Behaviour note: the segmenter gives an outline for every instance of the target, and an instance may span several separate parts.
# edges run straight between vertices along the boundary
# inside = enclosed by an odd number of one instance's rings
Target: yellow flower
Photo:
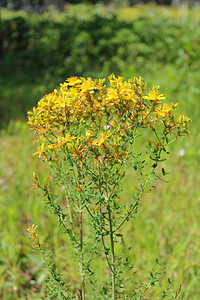
[[[41,246],[40,242],[39,241],[39,236],[36,232],[36,230],[38,226],[39,225],[35,226],[33,223],[32,227],[29,227],[28,226],[27,231],[31,233],[31,241],[33,241],[32,248],[34,245],[34,249],[38,248],[36,247],[40,248]]]
[[[139,82],[138,80],[140,86],[141,84],[142,86],[142,77],[139,77]]]
[[[119,88],[123,83],[123,77],[119,76],[118,77],[117,79],[114,74],[112,74],[109,76],[110,84],[112,87],[116,87],[118,90]]]
[[[38,180],[38,178],[36,174],[35,173],[34,171],[33,173],[33,178],[36,180]]]
[[[151,110],[150,109],[146,109],[146,110],[142,112],[142,117],[145,118],[150,114]]]
[[[187,123],[188,124],[191,120],[191,119],[184,116],[185,115],[180,115],[177,121],[177,127],[181,127],[179,126],[182,125],[185,127]]]
[[[40,145],[37,149],[38,151],[32,154],[34,155],[32,156],[39,155],[39,158],[41,158],[41,155],[45,153],[45,143],[43,142],[40,148]]]
[[[91,93],[95,92],[93,90],[95,86],[95,82],[89,77],[88,79],[87,77],[87,80],[84,79],[81,85],[81,92],[87,92],[89,91]]]
[[[162,108],[163,109],[157,109],[156,108],[155,113],[161,116],[166,117],[168,114],[169,116],[170,111],[174,108],[173,107],[168,105],[169,104],[164,104]]]
[[[115,123],[113,119],[109,124],[112,128],[113,127],[115,126]]]
[[[101,138],[95,140],[91,143],[94,145],[101,146],[104,142],[105,144],[105,142],[111,135],[109,130],[108,129],[107,133],[103,133],[99,134],[101,135]]]
[[[119,96],[117,90],[113,88],[108,88],[107,91],[108,91],[106,97],[107,102],[116,102],[117,99],[118,101]]]
[[[89,129],[86,133],[86,137],[88,137],[89,138],[93,136],[93,132],[90,130]]]
[[[162,100],[166,99],[164,95],[165,94],[159,94],[158,89],[159,91],[160,86],[156,87],[153,87],[153,90],[148,93],[148,96],[143,96],[143,99],[150,100],[154,101],[155,104],[158,104],[158,100]]]
[[[190,120],[182,116],[175,121],[172,111],[176,109],[177,104],[170,105],[160,103],[166,97],[159,92],[159,87],[153,87],[153,89],[146,92],[146,85],[141,78],[125,81],[120,76],[116,77],[112,74],[109,78],[110,84],[108,88],[104,79],[92,80],[90,77],[86,79],[81,77],[70,77],[64,83],[60,84],[60,90],[44,96],[38,103],[38,107],[29,112],[29,123],[37,135],[40,145],[34,155],[44,156],[46,160],[52,162],[59,161],[59,157],[67,147],[68,151],[78,159],[84,159],[84,154],[92,145],[95,147],[101,147],[101,152],[112,157],[113,153],[119,157],[123,151],[118,151],[122,144],[126,142],[125,136],[129,136],[127,133],[135,130],[137,126],[156,128],[158,126],[164,126],[170,129],[170,133],[175,133],[175,129],[182,133],[187,133],[187,125]],[[122,139],[117,142],[111,142],[118,137]],[[155,146],[162,147],[158,142]],[[180,127],[184,127],[181,132]],[[165,122],[165,118],[169,119]]]
[[[37,112],[35,107],[33,107],[33,113],[35,116]]]
[[[35,234],[36,228],[37,230],[38,225],[35,226],[33,223],[32,227],[28,227],[27,230],[29,232],[32,234]]]
[[[81,81],[78,77],[74,76],[71,77],[66,80],[67,81],[67,85],[66,83],[67,87],[69,84],[69,86],[73,86],[77,84],[80,84],[81,82]]]
[[[46,147],[51,150],[55,147],[53,146],[55,145],[51,144]]]
[[[69,134],[65,134],[65,136],[63,137],[59,136],[61,137],[58,137],[57,142],[57,146],[60,147],[64,145],[65,143],[69,144],[67,143],[71,144],[69,143],[74,139],[76,138],[74,137]]]
[[[184,120],[185,122],[185,116],[184,115],[180,115],[178,119],[178,123],[180,123],[181,124]]]

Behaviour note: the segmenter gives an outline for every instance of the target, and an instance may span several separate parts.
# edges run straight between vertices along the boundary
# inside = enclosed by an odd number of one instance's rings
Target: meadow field
[[[40,238],[45,244],[57,266],[63,274],[66,282],[72,281],[70,288],[73,292],[78,289],[79,276],[73,261],[69,253],[67,240],[57,222],[54,215],[50,214],[43,198],[42,191],[33,187],[33,171],[37,173],[41,180],[45,178],[47,170],[38,158],[32,155],[36,150],[37,145],[33,143],[34,136],[27,123],[26,112],[36,105],[41,97],[55,88],[69,76],[90,76],[94,78],[105,77],[113,72],[127,79],[142,76],[150,89],[154,86],[161,86],[161,92],[166,95],[167,103],[179,103],[178,113],[191,117],[190,135],[179,139],[175,143],[168,146],[169,155],[167,161],[162,163],[168,173],[166,177],[167,183],[158,180],[153,191],[144,195],[135,220],[131,220],[123,230],[133,267],[132,273],[126,275],[133,277],[129,290],[130,295],[135,282],[143,282],[148,280],[150,270],[156,268],[156,259],[163,261],[166,268],[166,274],[160,276],[156,295],[149,293],[145,299],[162,299],[162,290],[168,283],[169,277],[174,291],[181,287],[181,292],[178,298],[184,300],[198,300],[200,296],[200,163],[200,59],[200,22],[198,9],[188,10],[176,8],[168,12],[165,8],[137,6],[137,10],[129,8],[113,12],[109,9],[105,14],[102,7],[73,6],[69,12],[49,12],[42,16],[32,16],[30,22],[25,13],[2,11],[5,38],[10,42],[5,44],[5,54],[0,76],[0,114],[1,122],[0,145],[0,270],[0,299],[5,300],[43,299],[44,293],[43,287],[48,275],[43,261],[32,249],[26,229],[33,224],[37,225]],[[124,180],[124,187],[120,197],[120,201],[130,201],[135,183],[135,175],[131,169],[126,172]],[[30,27],[29,45],[23,45],[23,35],[12,29],[23,24],[26,29]],[[97,285],[107,277],[107,271],[99,260],[93,262],[93,267],[99,269]],[[34,34],[41,25],[49,29],[45,40],[45,32],[40,31],[34,40]],[[71,41],[62,52],[64,34]],[[59,50],[52,42],[56,36],[59,44]],[[138,151],[145,151],[145,145],[138,145]],[[19,35],[21,43],[20,47],[16,46]],[[71,27],[71,32],[65,31],[65,26]],[[68,15],[68,25],[64,23]],[[91,29],[96,23],[96,31]],[[12,57],[12,51],[16,51],[16,55]],[[88,290],[88,299],[93,299],[90,295]],[[13,41],[12,47],[7,46]],[[38,51],[37,58],[33,55]],[[37,64],[34,68],[34,58]]]

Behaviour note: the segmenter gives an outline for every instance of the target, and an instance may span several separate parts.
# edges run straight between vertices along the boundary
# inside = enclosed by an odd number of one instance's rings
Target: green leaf
[[[164,168],[162,168],[162,173],[165,177],[166,173],[166,172]]]
[[[136,172],[137,170],[137,164],[135,163],[133,163],[133,167],[135,170]]]
[[[157,166],[157,162],[156,162],[152,165],[152,169],[153,167],[155,169]]]

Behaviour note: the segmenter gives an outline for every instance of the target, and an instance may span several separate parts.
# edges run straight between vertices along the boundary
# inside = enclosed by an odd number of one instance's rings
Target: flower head
[[[37,151],[33,154],[43,158],[51,165],[53,160],[57,162],[71,153],[74,159],[84,162],[89,156],[94,162],[99,161],[101,156],[105,158],[114,165],[118,163],[122,164],[122,156],[128,159],[128,155],[118,155],[121,153],[125,153],[128,142],[139,128],[150,128],[154,133],[157,126],[162,126],[164,136],[171,134],[179,136],[183,133],[187,133],[187,127],[189,120],[184,116],[180,116],[176,122],[174,112],[178,104],[172,105],[161,103],[166,97],[159,92],[160,87],[153,87],[152,91],[147,91],[142,78],[124,81],[122,76],[117,77],[113,74],[108,77],[110,83],[107,87],[105,79],[93,80],[92,78],[74,77],[68,78],[64,83],[60,85],[60,90],[54,90],[54,92],[45,96],[38,102],[38,106],[28,113],[29,124],[33,129],[38,137],[39,145]],[[152,147],[159,148],[161,144],[155,143],[151,143]]]
[[[159,100],[163,100],[166,99],[164,94],[159,94],[158,90],[160,89],[160,86],[156,87],[154,86],[152,91],[149,92],[148,95],[143,97],[144,99],[153,101],[156,104],[160,103],[159,102]]]

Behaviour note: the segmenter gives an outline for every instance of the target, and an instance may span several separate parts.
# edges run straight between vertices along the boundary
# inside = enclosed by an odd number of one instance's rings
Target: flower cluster
[[[54,90],[54,92],[43,97],[38,103],[38,107],[29,112],[29,123],[37,135],[40,145],[35,155],[44,156],[50,163],[58,158],[58,156],[65,152],[71,153],[74,158],[83,162],[88,156],[88,152],[93,158],[94,162],[99,162],[103,157],[114,164],[123,162],[127,157],[126,152],[127,142],[134,138],[134,135],[139,128],[150,128],[153,133],[159,125],[161,128],[161,138],[156,136],[157,141],[148,143],[157,147],[164,145],[164,139],[170,134],[178,136],[188,133],[188,124],[190,120],[184,116],[177,117],[174,113],[178,104],[173,104],[169,105],[161,102],[165,99],[164,95],[159,93],[159,87],[153,87],[152,91],[147,90],[142,78],[124,81],[122,77],[116,77],[112,74],[109,78],[109,86],[106,85],[106,79],[92,80],[91,78],[73,77],[68,78],[64,83],[60,85],[60,90]]]
[[[36,232],[36,230],[38,226],[32,225],[32,227],[28,227],[27,230],[31,235],[31,240],[29,240],[33,242],[32,246],[35,250],[38,246],[39,249],[41,246],[41,245],[39,241],[39,236]]]

